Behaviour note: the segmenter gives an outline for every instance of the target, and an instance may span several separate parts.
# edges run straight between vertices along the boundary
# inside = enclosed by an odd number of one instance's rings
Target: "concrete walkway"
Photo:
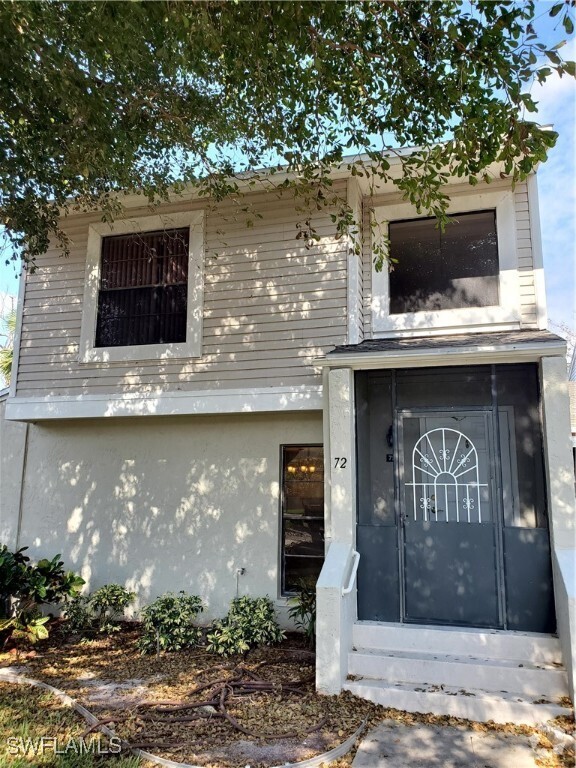
[[[392,720],[385,720],[382,724],[367,734],[360,745],[352,764],[353,768],[536,768],[536,754],[529,742],[529,737],[499,732],[478,732],[462,727],[449,727],[417,724],[412,726],[402,724]]]

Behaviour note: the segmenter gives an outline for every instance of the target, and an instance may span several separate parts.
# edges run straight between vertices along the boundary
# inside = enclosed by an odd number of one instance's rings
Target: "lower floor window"
[[[293,594],[302,586],[315,584],[320,572],[324,558],[324,472],[323,447],[319,445],[290,446],[282,446],[281,452],[282,472],[281,512],[281,561],[282,571],[281,594]]]

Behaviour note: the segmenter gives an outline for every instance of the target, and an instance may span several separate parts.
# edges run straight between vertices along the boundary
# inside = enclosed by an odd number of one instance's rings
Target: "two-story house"
[[[50,250],[22,284],[14,377],[5,409],[5,457],[10,456],[10,478],[3,477],[2,532],[11,546],[29,545],[33,555],[58,553],[94,587],[114,580],[136,591],[142,604],[171,589],[199,594],[207,603],[207,618],[223,615],[235,594],[271,595],[285,617],[286,600],[302,580],[318,580],[317,689],[331,694],[345,688],[389,706],[495,720],[539,721],[564,710],[557,702],[575,687],[574,506],[564,341],[547,330],[535,176],[513,189],[495,167],[493,184],[472,187],[451,181],[450,222],[444,231],[401,199],[392,183],[374,187],[343,169],[334,171],[334,187],[353,209],[360,230],[336,239],[330,210],[314,212],[311,220],[319,239],[310,243],[295,237],[301,214],[289,191],[246,194],[257,215],[248,223],[232,202],[208,203],[191,191],[151,212],[138,197],[127,198],[124,218],[108,225],[95,214],[72,214],[62,223],[73,244],[68,259]],[[393,269],[376,270],[373,257],[380,237],[388,244]]]

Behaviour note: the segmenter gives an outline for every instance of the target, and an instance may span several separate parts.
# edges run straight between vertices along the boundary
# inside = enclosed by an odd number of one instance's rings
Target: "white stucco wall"
[[[6,398],[0,398],[0,544],[5,544],[10,548],[15,548],[18,532],[18,519],[21,497],[21,484],[26,452],[26,439],[28,427],[25,423],[4,421]]]
[[[61,553],[66,565],[83,575],[90,590],[114,581],[136,591],[142,604],[166,591],[182,589],[201,596],[208,606],[204,619],[224,615],[236,591],[237,568],[247,569],[239,579],[239,594],[278,596],[279,540],[280,444],[322,443],[322,414],[318,412],[279,414],[241,414],[230,416],[197,416],[57,422],[30,426],[26,476],[23,491],[20,545],[29,545],[32,557]]]

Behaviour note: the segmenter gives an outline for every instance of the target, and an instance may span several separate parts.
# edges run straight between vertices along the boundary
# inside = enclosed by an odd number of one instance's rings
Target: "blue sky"
[[[540,197],[540,210],[548,306],[548,316],[553,325],[562,324],[574,329],[576,325],[576,144],[575,136],[576,122],[576,82],[572,77],[552,78],[543,86],[533,85],[532,94],[540,106],[536,119],[542,124],[552,124],[560,136],[556,146],[551,152],[548,161],[542,165],[538,173],[538,181]],[[541,0],[536,4],[541,10],[535,26],[547,42],[563,39],[563,31],[559,24],[559,16],[552,20],[546,15],[551,4],[546,0]],[[17,295],[18,280],[14,266],[1,263],[0,268],[0,312],[6,304],[5,294]],[[574,39],[560,51],[566,59],[576,59],[576,45]]]
[[[534,85],[532,92],[539,105],[538,119],[542,124],[551,123],[559,134],[557,145],[550,153],[548,161],[539,168],[538,181],[540,203],[540,211],[549,318],[554,323],[562,322],[574,329],[576,325],[576,145],[575,137],[576,121],[576,82],[572,77],[553,78],[543,86]],[[562,51],[565,58],[574,60],[576,56],[576,46],[573,39]]]

